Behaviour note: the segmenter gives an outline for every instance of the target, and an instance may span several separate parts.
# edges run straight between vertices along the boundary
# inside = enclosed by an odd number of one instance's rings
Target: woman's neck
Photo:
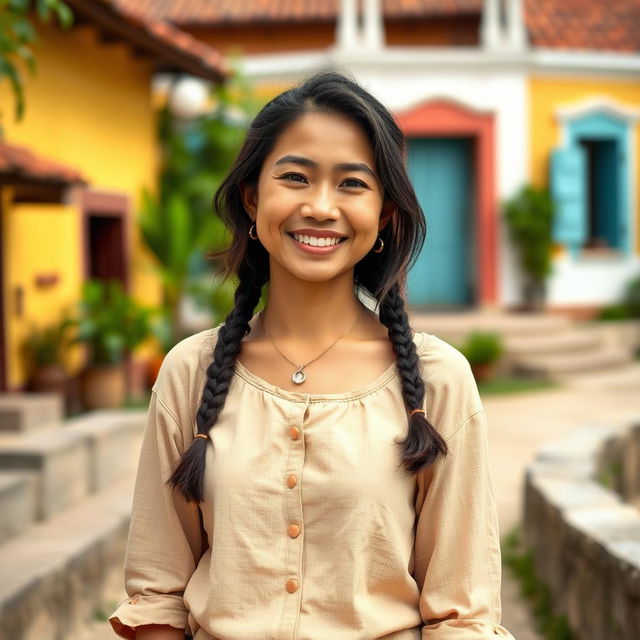
[[[358,325],[362,323],[365,307],[355,294],[352,273],[346,273],[330,281],[309,282],[287,278],[272,277],[270,281],[268,302],[263,313],[264,326],[271,337],[275,339],[285,339],[295,342],[299,341],[324,343],[349,332],[351,337],[357,334]]]

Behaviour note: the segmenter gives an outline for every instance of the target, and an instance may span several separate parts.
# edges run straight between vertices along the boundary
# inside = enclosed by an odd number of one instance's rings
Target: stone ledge
[[[133,474],[48,521],[34,526],[24,534],[0,546],[0,637],[25,640],[41,640],[45,638],[64,640],[75,638],[104,602],[105,591],[113,580],[122,580],[122,563],[128,530],[134,481]]]
[[[633,506],[624,502],[620,495],[596,481],[603,471],[603,464],[611,465],[613,451],[618,453],[622,477],[631,479],[621,484],[625,487],[637,487],[637,470],[625,474],[624,464],[638,459],[639,451],[629,452],[638,447],[640,427],[634,424],[615,428],[599,425],[588,425],[542,447],[526,473],[524,526],[526,542],[534,551],[536,572],[550,588],[556,610],[566,615],[571,627],[582,640],[636,640],[640,636],[640,512]]]
[[[30,431],[48,425],[62,422],[64,414],[64,400],[61,395],[53,393],[0,393],[0,432],[18,433]]]

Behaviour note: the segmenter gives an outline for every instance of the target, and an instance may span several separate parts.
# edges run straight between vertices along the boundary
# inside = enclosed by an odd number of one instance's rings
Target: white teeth
[[[321,247],[326,246],[332,246],[336,244],[340,241],[340,238],[334,237],[319,237],[296,234],[293,234],[295,239],[299,242],[313,246],[317,246]]]

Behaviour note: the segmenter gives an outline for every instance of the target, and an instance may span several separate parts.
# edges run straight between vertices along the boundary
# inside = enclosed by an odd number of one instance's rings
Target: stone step
[[[128,529],[135,474],[130,474],[102,491],[93,495],[47,521],[34,525],[27,531],[0,546],[0,638],[27,640],[76,640],[95,616],[95,612],[111,605],[107,594],[113,593],[113,584],[122,584],[122,565]]]
[[[36,514],[37,519],[46,519],[85,497],[90,491],[90,479],[91,475],[89,451],[86,435],[65,429],[60,429],[3,440],[0,444],[0,470],[29,471],[35,476],[37,489]]]
[[[0,544],[12,537],[24,531],[35,522],[37,514],[37,479],[34,473],[26,472],[12,472],[0,471]]]
[[[568,375],[579,374],[584,372],[611,369],[625,366],[632,362],[633,357],[627,349],[616,347],[604,347],[595,351],[571,353],[543,354],[536,356],[517,357],[513,359],[513,368],[520,373],[548,378],[561,378]]]
[[[527,314],[492,312],[426,313],[415,311],[410,312],[411,324],[417,330],[437,335],[446,341],[458,341],[462,339],[472,331],[494,331],[505,337],[510,336],[546,336],[565,331],[573,325],[573,321],[568,317],[561,315],[538,313]]]
[[[61,394],[49,393],[15,393],[0,393],[0,432],[11,433],[21,433],[48,426],[58,427],[64,416],[64,399]]]
[[[596,332],[579,329],[573,329],[549,335],[523,336],[508,336],[505,340],[506,351],[513,357],[544,354],[549,353],[554,354],[592,350],[596,350],[602,346],[603,342],[601,336]]]
[[[632,362],[612,370],[610,369],[602,371],[590,371],[575,373],[566,379],[565,384],[577,389],[602,391],[606,390],[617,391],[627,390],[640,392],[640,362]]]
[[[32,472],[36,479],[36,518],[45,519],[77,502],[92,492],[100,490],[124,474],[136,468],[146,414],[145,410],[101,410],[82,415],[67,421],[63,428],[16,436],[6,436],[0,439],[0,469]],[[11,515],[1,514],[0,522]]]

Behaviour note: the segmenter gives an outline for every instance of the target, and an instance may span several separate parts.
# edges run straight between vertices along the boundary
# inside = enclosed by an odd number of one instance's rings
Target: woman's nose
[[[339,215],[339,211],[332,196],[332,190],[330,186],[323,186],[313,190],[310,195],[310,200],[302,207],[302,214],[319,219],[335,218]]]

